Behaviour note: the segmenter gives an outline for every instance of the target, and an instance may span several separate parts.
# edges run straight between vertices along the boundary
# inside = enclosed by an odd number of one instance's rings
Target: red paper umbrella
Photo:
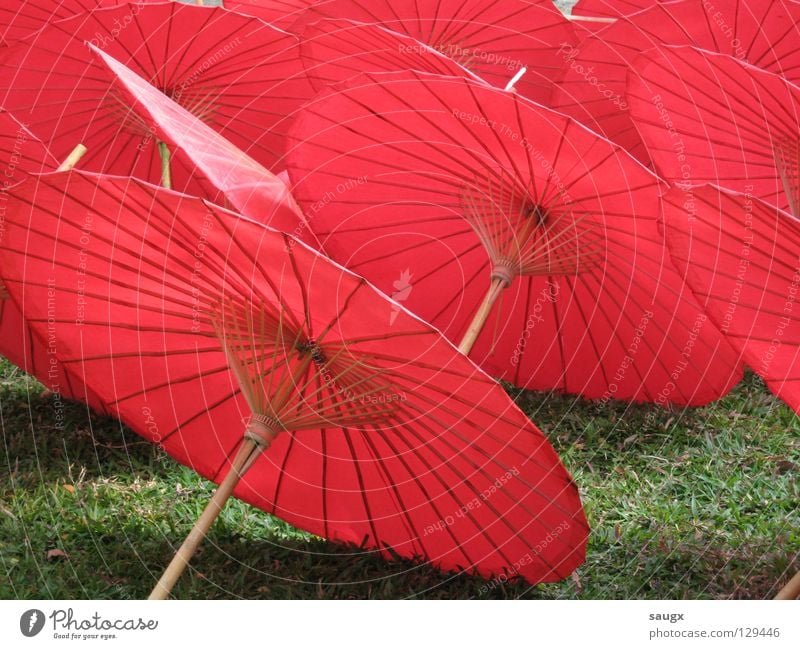
[[[286,29],[296,22],[300,14],[312,4],[315,0],[223,0],[184,0],[175,0],[189,4],[202,5],[207,7],[222,6],[231,11],[256,17],[282,29]],[[164,2],[166,0],[138,0],[138,4],[155,4]],[[101,0],[101,4],[105,6],[114,6],[120,3],[116,0]]]
[[[658,3],[659,0],[578,0],[571,10],[572,15],[576,16],[609,17],[614,18],[631,14],[648,8]]]
[[[301,53],[310,82],[318,89],[334,83],[344,81],[364,71],[381,72],[412,70],[452,76],[469,76],[478,81],[482,80],[449,57],[406,35],[385,29],[375,24],[365,24],[342,20],[321,20],[305,27],[301,34]]]
[[[102,400],[91,390],[84,385],[82,378],[59,362],[56,355],[57,347],[49,336],[49,330],[42,335],[33,331],[23,317],[20,307],[10,296],[0,275],[0,354],[35,377],[49,389],[64,398],[82,400],[98,411],[105,409]],[[44,145],[26,128],[0,108],[0,166],[3,176],[0,192],[0,244],[5,239],[6,221],[11,209],[7,192],[12,186],[21,181],[30,173],[56,169],[59,165]],[[60,165],[63,170],[73,164],[70,159]]]
[[[0,6],[0,42],[7,45],[23,38],[37,31],[49,23],[76,15],[94,9],[101,4],[103,0],[26,0],[16,1],[5,0]]]
[[[779,76],[740,62],[727,56],[682,47],[665,49],[657,55],[645,55],[635,63],[635,74],[631,74],[627,98],[632,116],[654,162],[663,177],[676,182],[714,183],[736,190],[750,193],[800,216],[800,89]]]
[[[323,0],[313,4],[301,17],[293,30],[299,30],[300,26],[324,18],[341,18],[371,24],[376,24],[411,37],[446,55],[495,86],[505,87],[513,80],[520,93],[536,100],[545,100],[550,96],[552,80],[561,72],[563,60],[557,52],[562,43],[575,44],[577,37],[574,27],[549,0],[511,0],[500,3],[488,3],[483,0],[330,0]]]
[[[675,188],[664,194],[663,207],[670,253],[708,314],[753,370],[763,377],[770,389],[800,414],[800,222],[775,207],[748,195],[702,186],[686,190]]]
[[[161,142],[165,142],[176,156],[185,156],[184,168],[196,167],[193,176],[198,184],[204,185],[204,195],[217,202],[227,201],[241,213],[283,231],[292,233],[308,243],[313,243],[313,237],[305,224],[301,210],[291,195],[286,184],[199,119],[174,102],[109,55],[90,45],[92,50],[109,74],[113,90],[126,100],[143,123],[147,124]]]
[[[627,77],[637,56],[653,47],[664,45],[688,45],[733,56],[757,66],[783,75],[790,79],[800,78],[800,50],[797,46],[800,35],[797,23],[800,18],[800,3],[778,1],[771,3],[737,0],[720,0],[712,6],[702,0],[683,0],[653,6],[646,10],[620,19],[593,38],[586,39],[576,48],[563,48],[567,64],[564,79],[559,82],[549,105],[578,119],[624,146],[642,161],[649,162],[645,148],[628,113],[625,92]]]
[[[225,8],[245,14],[252,15],[283,29],[287,29],[293,25],[303,11],[313,4],[314,0],[225,0],[224,4]]]
[[[496,384],[453,348],[441,335],[354,275],[285,235],[205,202],[128,179],[106,179],[73,172],[27,182],[12,192],[13,211],[2,259],[11,292],[25,300],[31,322],[45,327],[44,298],[52,276],[58,298],[53,315],[61,360],[80,368],[123,420],[185,464],[215,481],[227,476],[198,524],[205,531],[230,493],[315,534],[410,558],[425,557],[445,569],[475,570],[484,575],[516,574],[532,582],[563,579],[583,561],[587,529],[576,488],[549,443]],[[173,565],[184,565],[203,535],[192,534]],[[85,254],[85,284],[74,273],[82,250]],[[171,571],[162,587],[178,576]]]
[[[302,111],[290,136],[293,147],[287,159],[295,193],[325,251],[445,332],[468,353],[480,330],[472,357],[500,378],[534,389],[557,389],[594,398],[621,398],[662,402],[702,403],[723,395],[741,376],[735,353],[709,323],[669,261],[657,226],[659,181],[621,149],[565,116],[516,96],[469,80],[410,73],[364,75],[321,94]]]
[[[50,25],[4,53],[0,70],[0,93],[6,106],[47,143],[58,158],[81,141],[89,150],[81,168],[122,175],[133,175],[155,181],[162,177],[164,159],[169,158],[153,134],[109,84],[107,76],[84,43],[89,42],[114,57],[270,169],[275,167],[283,153],[284,138],[292,113],[311,92],[300,62],[297,39],[259,20],[222,9],[171,2],[162,4],[128,5],[98,10]],[[175,189],[194,190],[190,171],[175,164],[170,178]]]

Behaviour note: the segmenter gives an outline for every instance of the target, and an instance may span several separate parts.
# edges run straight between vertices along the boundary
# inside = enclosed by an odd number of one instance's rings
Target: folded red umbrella
[[[741,370],[736,355],[705,316],[669,260],[657,225],[659,180],[618,147],[565,116],[512,94],[466,79],[410,73],[366,74],[322,93],[301,112],[290,136],[293,147],[287,159],[294,192],[324,250],[445,332],[468,353],[479,331],[471,357],[493,374],[525,388],[561,390],[585,396],[696,404],[718,398],[739,380]]]
[[[77,366],[123,420],[179,460],[213,481],[227,476],[196,529],[206,530],[230,493],[306,530],[333,540],[355,543],[393,557],[426,558],[443,569],[476,571],[485,576],[507,574],[535,582],[566,578],[583,560],[587,533],[577,489],[547,441],[501,389],[433,329],[356,276],[284,234],[205,202],[129,179],[110,179],[76,172],[39,177],[11,190],[12,207],[1,263],[11,292],[27,305],[26,317],[41,330],[53,319],[62,362]],[[192,535],[173,564],[183,566],[203,533]],[[48,289],[58,296],[50,315],[45,308]],[[163,595],[177,575],[171,572],[156,594]],[[83,253],[84,275],[74,272]]]
[[[685,47],[662,48],[660,52],[644,55],[636,61],[630,78],[627,98],[632,116],[651,157],[663,177],[677,183],[714,183],[739,191],[747,192],[800,216],[800,89],[782,77],[741,62],[731,57]]]
[[[22,0],[15,2],[7,1],[0,4],[0,43],[7,45],[24,38],[37,31],[47,24],[91,10],[102,4],[103,0]]]
[[[800,414],[800,270],[797,265],[800,248],[800,222],[787,213],[750,195],[702,185],[688,189],[674,188],[665,194],[663,201],[668,244],[672,256],[709,315],[734,346],[740,351],[748,365],[765,380],[769,389]]]
[[[719,0],[714,3],[712,13],[704,0],[683,0],[661,4],[654,4],[647,9],[620,19],[594,37],[585,39],[577,48],[561,48],[568,62],[564,76],[555,89],[549,105],[578,119],[622,145],[643,162],[650,163],[646,149],[628,113],[625,93],[627,78],[634,60],[643,52],[662,45],[686,45],[726,54],[793,79],[800,78],[800,49],[796,46],[800,35],[800,3],[778,0],[768,3],[751,0]]]
[[[35,332],[23,316],[21,307],[26,306],[16,302],[7,291],[0,272],[0,354],[16,365],[34,376],[48,389],[64,398],[83,401],[99,412],[105,409],[103,402],[96,393],[85,385],[81,376],[60,362],[57,356],[58,348],[50,327],[43,332]],[[9,189],[26,178],[29,173],[53,170],[60,165],[44,145],[23,125],[7,112],[0,108],[0,165],[4,171],[0,195],[0,244],[4,241],[6,234],[6,221],[12,208],[8,195]]]
[[[223,135],[267,168],[280,167],[285,133],[293,113],[312,91],[301,66],[297,39],[257,19],[214,7],[200,7],[174,2],[160,4],[126,5],[98,10],[51,24],[3,53],[0,69],[0,95],[4,106],[28,124],[60,159],[80,141],[89,148],[81,168],[122,175],[133,175],[157,182],[162,177],[168,155],[148,128],[109,84],[108,77],[84,43],[88,42],[112,56]],[[174,189],[201,191],[192,181],[191,172],[176,160],[169,171]]]
[[[301,211],[284,182],[200,120],[167,97],[108,54],[90,45],[99,62],[108,73],[112,86],[160,141],[167,143],[174,156],[185,157],[181,165],[188,170],[193,168],[192,176],[197,184],[203,185],[203,195],[218,203],[228,203],[241,213],[277,229],[290,233],[308,243],[314,243],[314,238],[306,225]]]
[[[412,70],[452,76],[467,76],[479,81],[482,80],[454,60],[419,41],[404,34],[392,31],[375,24],[360,23],[344,20],[321,20],[303,27],[301,34],[301,54],[310,82],[318,89],[353,77],[362,72],[384,72]]]
[[[557,50],[563,43],[574,44],[578,40],[575,28],[549,0],[507,0],[501,3],[488,3],[483,0],[374,0],[367,2],[356,0],[322,0],[310,6],[292,29],[296,31],[304,25],[322,18],[343,19],[378,25],[414,38],[453,59],[493,85],[503,87],[515,79],[515,87],[521,94],[537,100],[545,100],[550,96],[552,80],[561,73],[563,61]],[[527,71],[518,79],[522,69]]]

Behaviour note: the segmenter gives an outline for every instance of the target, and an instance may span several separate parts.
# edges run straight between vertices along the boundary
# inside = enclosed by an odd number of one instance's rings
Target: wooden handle
[[[493,279],[489,289],[482,303],[478,309],[470,325],[460,343],[458,347],[459,351],[466,355],[469,355],[479,335],[483,328],[495,302],[507,284],[503,279]]]
[[[162,172],[161,181],[162,186],[167,189],[172,189],[170,158],[170,152],[167,143],[159,141],[158,144],[158,148],[161,161]]]
[[[167,599],[173,587],[186,568],[189,562],[212,525],[216,519],[244,473],[248,470],[254,461],[265,447],[246,437],[234,459],[230,470],[188,535],[159,580],[148,599],[153,600],[160,600]]]
[[[800,571],[794,575],[794,576],[777,594],[774,599],[777,600],[796,600],[800,595]]]
[[[72,170],[79,161],[80,161],[87,151],[87,147],[82,144],[78,144],[56,170],[59,172],[64,172]]]

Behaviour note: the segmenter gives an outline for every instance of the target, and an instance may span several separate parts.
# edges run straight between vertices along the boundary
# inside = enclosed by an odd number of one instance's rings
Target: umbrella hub
[[[330,327],[312,339],[304,327],[283,304],[265,300],[256,302],[229,295],[213,305],[210,315],[215,332],[253,416],[246,435],[266,446],[278,432],[333,427],[377,426],[393,415],[405,394],[387,378],[381,364],[372,352],[359,351],[358,341],[334,340],[322,342]]]
[[[278,419],[272,416],[264,414],[254,413],[251,417],[245,432],[245,437],[252,440],[265,448],[269,447],[274,439],[280,431],[285,429]]]
[[[494,262],[490,279],[502,282],[504,288],[510,286],[516,276],[521,274],[518,265],[512,260],[507,260],[501,259]]]
[[[312,360],[316,366],[321,367],[325,365],[327,361],[326,356],[321,345],[316,341],[310,338],[305,341],[299,343],[295,346],[301,356],[306,354],[310,354]]]
[[[489,255],[493,267],[492,276],[507,285],[517,276],[572,274],[584,271],[597,264],[603,253],[603,239],[596,225],[587,218],[562,205],[553,207],[539,200],[523,187],[509,174],[502,172],[463,186],[461,198],[462,215],[470,224]]]

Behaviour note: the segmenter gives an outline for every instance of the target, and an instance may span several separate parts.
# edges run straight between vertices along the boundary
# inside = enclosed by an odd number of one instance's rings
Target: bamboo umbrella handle
[[[70,153],[66,159],[61,163],[57,169],[58,172],[64,172],[72,170],[79,161],[80,161],[87,151],[87,147],[82,144],[78,144]]]
[[[253,462],[257,458],[264,446],[247,437],[245,437],[230,470],[216,491],[208,504],[159,580],[148,599],[153,600],[162,600],[167,598],[178,579],[184,571],[195,552],[216,519],[244,473],[249,469]]]
[[[158,141],[158,148],[161,161],[161,168],[162,172],[161,181],[162,186],[167,189],[172,189],[170,158],[171,155],[167,144],[164,142]]]
[[[800,572],[797,572],[794,576],[778,593],[774,599],[777,600],[796,600],[800,595]]]
[[[507,282],[502,279],[495,278],[492,281],[489,289],[482,303],[478,309],[470,325],[460,343],[458,347],[459,351],[466,355],[469,355],[476,341],[486,322],[494,304],[504,288],[507,286]]]

